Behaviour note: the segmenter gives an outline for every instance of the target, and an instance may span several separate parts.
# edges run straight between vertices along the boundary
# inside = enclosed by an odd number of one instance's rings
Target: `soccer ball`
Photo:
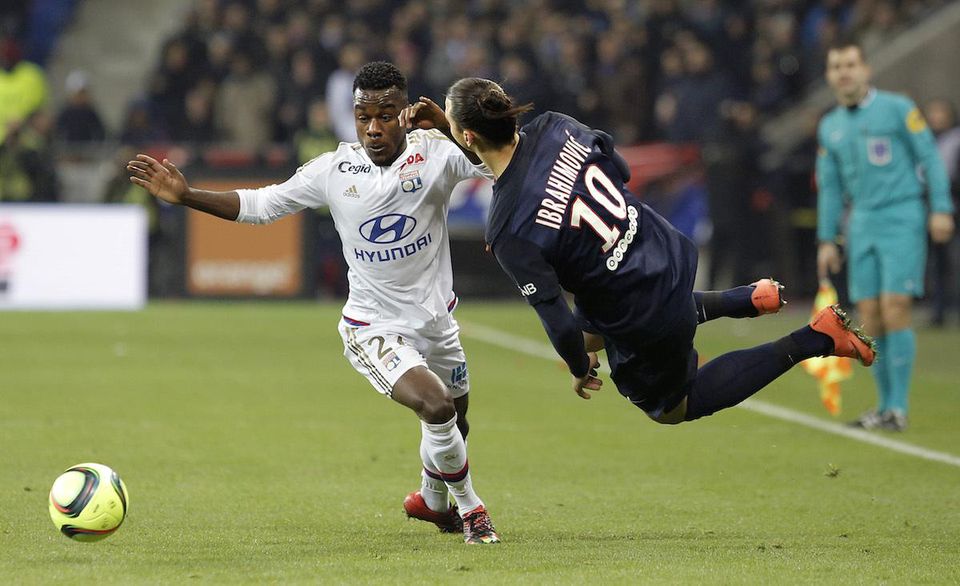
[[[100,540],[112,534],[122,523],[127,512],[129,500],[126,487],[116,472],[107,466],[95,463],[83,463],[69,468],[55,480],[49,495],[49,513],[56,527],[66,536],[77,541],[87,542]]]

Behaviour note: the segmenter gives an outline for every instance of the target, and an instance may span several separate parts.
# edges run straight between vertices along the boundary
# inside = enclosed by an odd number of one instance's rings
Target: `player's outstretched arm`
[[[191,188],[183,175],[171,161],[164,159],[162,163],[145,154],[138,154],[135,160],[128,161],[126,169],[130,174],[131,182],[144,188],[152,195],[171,204],[184,205],[229,220],[236,220],[240,211],[240,200],[236,191],[224,192],[205,191]]]

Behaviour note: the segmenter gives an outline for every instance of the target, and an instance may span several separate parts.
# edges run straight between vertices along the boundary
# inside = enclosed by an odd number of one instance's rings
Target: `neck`
[[[863,101],[863,100],[869,92],[871,86],[867,85],[862,88],[857,92],[848,96],[841,96],[839,101],[842,105],[847,107],[857,105]]]
[[[518,145],[519,136],[515,133],[513,142],[502,147],[494,149],[477,152],[478,157],[490,170],[497,179],[502,175],[512,159]]]

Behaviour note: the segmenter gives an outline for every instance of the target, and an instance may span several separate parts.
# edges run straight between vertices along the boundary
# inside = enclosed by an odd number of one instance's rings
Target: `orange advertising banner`
[[[190,295],[198,296],[287,297],[298,295],[302,289],[303,240],[301,215],[295,214],[268,225],[247,225],[230,222],[190,209],[187,216],[187,290]],[[199,181],[193,185],[200,190],[223,191],[262,186],[263,182],[242,184],[237,182]]]

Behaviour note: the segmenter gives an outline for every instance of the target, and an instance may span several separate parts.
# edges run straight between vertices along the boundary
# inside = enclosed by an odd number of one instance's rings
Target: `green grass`
[[[674,427],[656,426],[617,394],[612,385],[587,402],[575,397],[560,365],[465,337],[472,385],[470,456],[475,483],[505,540],[497,547],[471,547],[402,516],[400,502],[419,482],[419,428],[413,415],[377,394],[342,358],[337,304],[157,304],[140,313],[3,313],[0,321],[0,583],[206,583],[267,582],[404,584],[468,582],[509,583],[960,583],[960,468],[911,457],[737,408],[705,420]],[[116,535],[96,544],[73,543],[57,533],[46,513],[47,490],[59,471],[81,461],[100,461],[117,469],[130,489],[131,514]],[[922,331],[910,430],[896,439],[960,455],[958,333]],[[705,357],[770,339],[805,321],[797,313],[754,320],[716,322],[701,328],[697,345]],[[458,311],[460,322],[483,324],[545,342],[535,314],[523,305],[464,303]],[[828,419],[818,402],[814,381],[797,369],[757,395],[759,399]],[[869,373],[859,368],[844,388],[845,417],[854,415],[873,402]]]

